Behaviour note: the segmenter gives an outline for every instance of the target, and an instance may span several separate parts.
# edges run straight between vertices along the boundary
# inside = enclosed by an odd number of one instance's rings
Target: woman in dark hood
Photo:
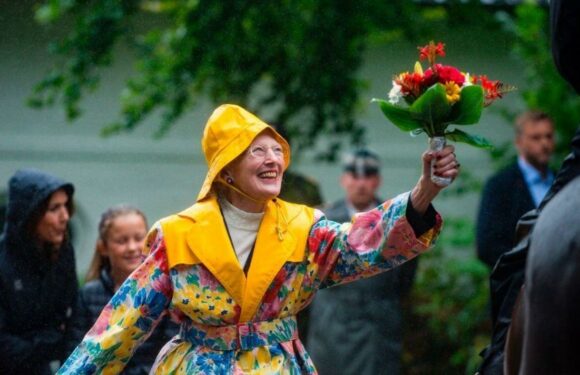
[[[61,359],[66,355],[64,347],[69,330],[69,323],[75,304],[78,286],[73,249],[68,238],[68,225],[72,210],[73,185],[51,175],[32,169],[18,170],[9,180],[8,201],[4,230],[0,239],[0,374],[50,374],[50,363]]]

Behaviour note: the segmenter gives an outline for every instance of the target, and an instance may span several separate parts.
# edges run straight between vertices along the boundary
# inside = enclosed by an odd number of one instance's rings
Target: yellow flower
[[[460,88],[455,82],[451,81],[445,83],[446,96],[449,103],[452,104],[460,100]]]

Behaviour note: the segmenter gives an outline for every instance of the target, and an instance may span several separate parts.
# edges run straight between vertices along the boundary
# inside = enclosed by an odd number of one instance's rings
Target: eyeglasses
[[[269,150],[271,150],[275,158],[280,159],[284,159],[284,151],[281,145],[276,145],[271,146],[261,145],[252,145],[248,151],[249,155],[255,158],[264,159],[267,155]]]

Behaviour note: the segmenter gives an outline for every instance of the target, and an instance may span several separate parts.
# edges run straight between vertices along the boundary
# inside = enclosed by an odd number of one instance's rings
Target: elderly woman
[[[181,322],[181,332],[161,350],[151,371],[156,374],[231,373],[317,373],[297,334],[296,314],[309,303],[318,289],[369,276],[395,267],[429,248],[441,227],[441,220],[429,204],[442,188],[431,183],[428,165],[435,156],[438,174],[454,178],[457,174],[457,162],[450,146],[436,155],[424,154],[424,173],[411,193],[405,193],[356,218],[352,223],[341,224],[326,220],[321,211],[277,199],[283,175],[290,162],[290,150],[287,142],[267,124],[238,106],[224,105],[215,110],[205,128],[202,143],[209,170],[195,204],[186,210],[159,221],[150,233],[148,240],[149,256],[121,287],[104,310],[96,323],[62,368],[59,373],[118,373],[138,345],[145,340],[167,310]]]
[[[75,268],[74,252],[67,235],[68,225],[72,210],[73,185],[53,176],[34,169],[24,169],[16,172],[9,181],[8,202],[5,227],[0,240],[0,349],[0,374],[51,374],[50,363],[65,358],[65,342],[70,330],[71,315],[76,302],[78,285]]]

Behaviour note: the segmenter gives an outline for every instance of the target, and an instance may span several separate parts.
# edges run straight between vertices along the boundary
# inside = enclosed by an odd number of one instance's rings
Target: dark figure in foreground
[[[8,205],[5,225],[0,244],[0,374],[23,375],[50,374],[50,362],[64,359],[66,338],[70,333],[70,322],[75,304],[78,286],[75,268],[74,252],[67,235],[68,225],[72,210],[73,185],[38,170],[19,170],[9,181]]]
[[[534,230],[526,267],[525,291],[523,297],[524,322],[523,326],[524,330],[521,367],[519,373],[529,375],[552,374],[569,375],[578,374],[578,337],[580,337],[580,283],[580,178],[577,177],[560,192],[545,208],[539,218]]]
[[[494,327],[491,344],[484,353],[484,361],[480,369],[480,375],[504,374],[504,349],[515,305],[526,276],[526,260],[531,241],[530,234],[543,208],[571,181],[580,175],[580,129],[578,129],[571,143],[571,152],[566,158],[549,191],[537,210],[530,211],[520,220],[516,234],[518,243],[511,251],[502,256],[493,270],[490,281],[492,305],[492,322]],[[557,68],[564,78],[580,93],[580,72],[577,68],[574,49],[580,37],[580,2],[573,0],[552,0],[550,4],[551,12],[552,42],[552,51]],[[522,332],[515,329],[510,336],[510,343],[507,350],[509,359],[506,364],[508,373],[519,373],[520,358],[530,359],[530,353],[522,353],[518,341],[523,343]],[[571,349],[576,356],[575,345],[566,348],[562,345],[555,345],[564,355],[568,355]],[[564,226],[571,231],[577,223],[570,217]],[[577,367],[570,372],[551,370],[547,373],[564,374],[578,372]],[[556,337],[561,333],[567,334],[574,332],[572,328],[563,332],[553,331],[552,338]],[[516,318],[521,317],[525,311],[523,307],[518,307],[515,313]],[[554,314],[561,319],[566,319],[552,309],[552,305],[544,305]],[[534,352],[540,359],[552,354]],[[563,268],[551,276],[557,278],[562,276]],[[577,300],[577,295],[564,297],[573,302]],[[546,288],[544,293],[556,293],[550,288]],[[515,325],[522,328],[522,323]],[[569,262],[574,262],[572,257]],[[534,262],[534,268],[538,265]]]
[[[547,202],[538,220],[531,238],[531,243],[525,271],[525,283],[520,294],[521,306],[516,306],[514,313],[506,347],[506,368],[508,374],[560,374],[565,375],[578,373],[577,339],[580,333],[580,304],[578,297],[580,290],[580,191],[580,166],[578,162],[580,141],[580,128],[573,141],[573,154],[566,159],[570,172],[564,184],[558,184],[553,194],[553,200]],[[579,91],[580,78],[575,61],[575,55],[569,50],[575,46],[580,35],[580,4],[576,1],[553,1],[551,5],[553,28],[553,50],[556,63],[562,74]]]

